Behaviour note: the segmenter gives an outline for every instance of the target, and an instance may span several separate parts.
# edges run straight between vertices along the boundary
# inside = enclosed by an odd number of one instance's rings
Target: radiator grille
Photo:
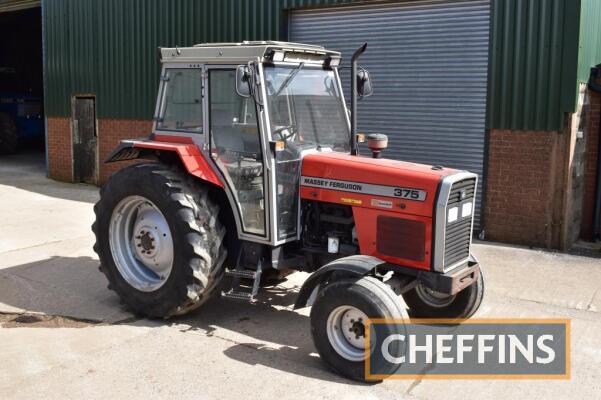
[[[454,183],[451,189],[447,205],[447,219],[450,211],[457,206],[457,220],[453,222],[447,222],[445,232],[444,265],[445,270],[449,268],[458,262],[467,259],[470,253],[470,248],[472,224],[474,209],[474,198],[476,182],[476,178],[470,178]],[[462,215],[463,208],[467,203],[471,203],[470,211],[469,215]]]
[[[423,261],[425,257],[425,225],[423,222],[384,216],[378,216],[377,221],[377,236],[376,240],[378,252],[384,255],[408,260]]]

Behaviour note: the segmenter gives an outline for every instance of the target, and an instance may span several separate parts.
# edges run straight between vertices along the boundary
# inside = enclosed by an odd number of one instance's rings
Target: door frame
[[[259,130],[259,139],[262,151],[263,160],[264,202],[265,234],[263,235],[248,232],[243,229],[241,210],[233,194],[234,189],[230,187],[222,172],[211,155],[210,142],[211,138],[210,125],[211,118],[210,101],[210,71],[215,70],[224,70],[235,71],[239,64],[205,64],[204,89],[204,121],[207,128],[205,138],[206,149],[204,153],[214,167],[219,173],[225,185],[225,191],[229,199],[236,220],[239,238],[258,243],[273,245],[278,245],[274,226],[276,222],[275,216],[273,186],[275,181],[274,170],[274,159],[269,147],[269,142],[270,138],[267,138],[265,132],[270,132],[267,126],[266,114],[265,98],[261,92],[261,97],[264,103],[263,109],[257,104],[257,126]]]
[[[72,181],[75,182],[76,175],[75,172],[75,165],[74,140],[76,132],[75,119],[75,109],[76,103],[78,98],[93,99],[94,103],[94,127],[96,135],[96,139],[95,152],[93,184],[98,185],[100,173],[99,168],[100,134],[97,113],[97,97],[95,94],[83,93],[79,93],[71,95],[71,114],[70,123],[71,133],[70,138],[71,166],[71,173]],[[76,183],[82,183],[81,181]]]

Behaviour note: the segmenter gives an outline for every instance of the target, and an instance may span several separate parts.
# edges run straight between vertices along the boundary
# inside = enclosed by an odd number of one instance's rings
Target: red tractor
[[[149,317],[169,317],[193,311],[213,295],[254,301],[264,280],[293,269],[312,272],[299,292],[295,308],[311,306],[311,330],[316,348],[324,361],[336,371],[353,379],[364,380],[365,322],[371,318],[441,317],[459,320],[470,317],[481,304],[484,286],[479,265],[470,252],[477,181],[475,173],[379,158],[388,141],[385,135],[373,134],[366,137],[371,156],[359,155],[357,144],[365,136],[356,133],[357,97],[372,94],[369,72],[356,66],[365,45],[351,59],[351,111],[347,110],[339,74],[341,54],[318,46],[278,42],[248,42],[233,44],[205,44],[187,48],[160,48],[162,67],[153,131],[148,138],[122,141],[106,162],[139,160],[111,176],[95,206],[96,220],[93,226],[101,268],[112,288],[134,312]],[[399,328],[391,324],[390,334]]]

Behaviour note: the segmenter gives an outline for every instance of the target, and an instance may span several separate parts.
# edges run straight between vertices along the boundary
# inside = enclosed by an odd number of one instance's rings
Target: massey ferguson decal
[[[340,191],[357,193],[381,196],[405,199],[425,202],[426,196],[426,192],[418,189],[389,186],[337,180],[303,176],[301,178],[301,185],[306,186]]]

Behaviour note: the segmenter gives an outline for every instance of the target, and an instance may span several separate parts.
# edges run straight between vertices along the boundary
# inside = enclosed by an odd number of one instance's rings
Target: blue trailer
[[[43,142],[44,136],[43,99],[29,94],[8,92],[0,92],[0,154],[10,154],[16,152],[19,145],[31,143]]]

